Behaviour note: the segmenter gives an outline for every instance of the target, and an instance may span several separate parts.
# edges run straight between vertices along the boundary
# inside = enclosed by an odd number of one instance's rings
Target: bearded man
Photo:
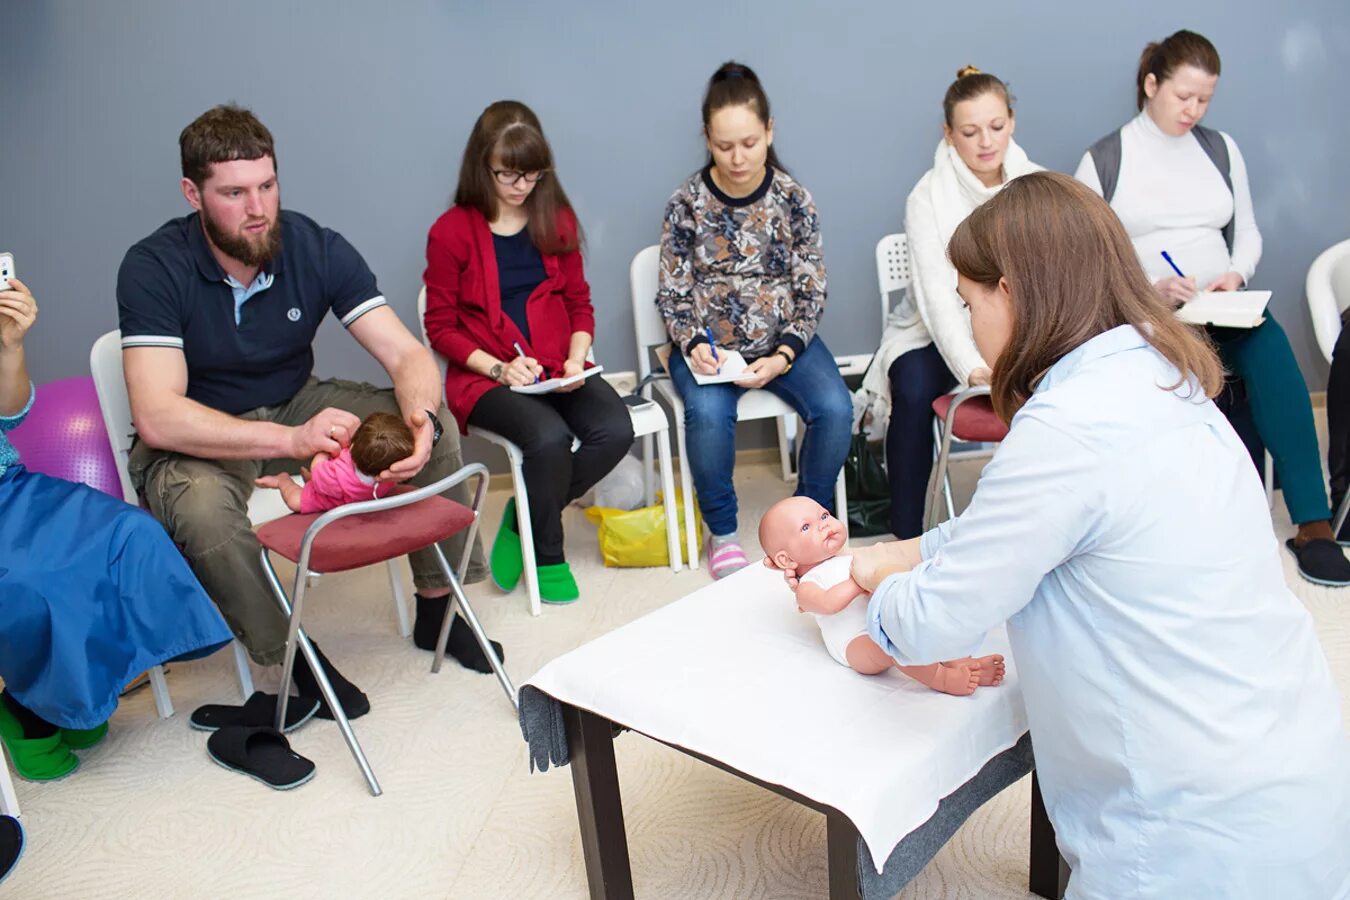
[[[341,235],[281,206],[273,135],[248,109],[222,104],[197,117],[179,136],[183,196],[195,212],[168,222],[129,249],[118,273],[117,291],[124,369],[137,437],[128,462],[133,482],[151,512],[164,524],[239,640],[260,666],[282,663],[288,627],[259,564],[260,547],[247,517],[247,503],[259,476],[296,471],[319,452],[337,455],[366,415],[379,411],[401,415],[415,437],[413,453],[380,476],[422,485],[441,479],[462,466],[457,426],[442,402],[441,379],[434,359],[389,307],[364,259]],[[329,311],[387,372],[393,389],[313,376],[313,338]],[[417,595],[416,645],[433,650],[450,590],[429,549],[410,555]],[[465,622],[456,614],[448,652],[469,668],[488,673],[490,666]],[[348,718],[368,712],[369,700],[318,653]],[[297,655],[294,681],[302,695],[320,697],[313,671]],[[467,572],[457,573],[467,583],[486,575],[479,547]],[[464,532],[441,545],[448,560],[461,559]],[[467,504],[467,485],[446,495]]]

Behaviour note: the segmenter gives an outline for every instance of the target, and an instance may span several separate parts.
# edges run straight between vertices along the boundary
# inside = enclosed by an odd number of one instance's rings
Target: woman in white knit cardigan
[[[932,463],[932,401],[959,385],[988,384],[992,372],[974,344],[968,313],[956,289],[957,274],[947,258],[947,244],[958,225],[975,209],[999,191],[1011,179],[1040,169],[1013,140],[1014,119],[1008,87],[998,78],[967,65],[949,87],[944,98],[944,137],[937,147],[933,168],[924,174],[910,194],[906,205],[905,228],[908,239],[912,280],[907,297],[893,311],[862,389],[876,420],[890,411],[886,434],[886,452],[891,494],[890,529],[900,539],[922,534],[925,493]]]

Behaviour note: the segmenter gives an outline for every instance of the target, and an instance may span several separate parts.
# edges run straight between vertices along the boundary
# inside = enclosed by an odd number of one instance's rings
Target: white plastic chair
[[[1305,283],[1306,293],[1317,342],[1327,362],[1331,363],[1334,349],[1342,328],[1342,315],[1350,306],[1350,239],[1338,243],[1325,250],[1315,259],[1308,272]],[[1332,529],[1338,534],[1350,511],[1350,495],[1346,496],[1336,513]]]
[[[468,426],[467,433],[498,445],[507,455],[515,496],[518,532],[521,536],[523,572],[532,616],[540,616],[542,611],[527,487],[523,471],[523,452],[519,446],[500,434],[473,426]],[[675,497],[669,436],[669,423],[664,411],[654,404],[644,409],[629,409],[634,435],[643,439],[644,451],[655,438],[660,457],[660,471],[664,498]],[[670,566],[673,572],[681,571],[682,563],[679,549],[676,507],[671,499],[665,505]],[[425,325],[426,289],[424,285],[419,292],[417,303],[418,322],[424,345],[432,349]],[[443,355],[431,349],[444,382],[447,361]],[[648,486],[647,502],[650,506],[655,501]],[[574,451],[579,444],[574,438]],[[644,456],[644,463],[648,462],[650,456]]]
[[[908,288],[911,280],[911,274],[906,236],[903,232],[885,235],[876,245],[875,256],[880,302],[880,334],[885,331],[892,305],[890,295]],[[837,357],[842,376],[864,375],[875,354],[870,353]]]
[[[652,370],[653,349],[670,343],[669,334],[655,302],[658,286],[659,245],[652,245],[638,252],[630,265],[630,288],[633,310],[640,380],[645,380]],[[787,447],[785,423],[789,420],[795,423],[797,414],[791,406],[770,392],[761,389],[745,391],[737,403],[737,421],[773,418],[778,420],[780,447],[785,481],[791,477],[792,469],[789,451]],[[642,393],[650,400],[653,386],[671,407],[674,414],[680,459],[682,496],[685,503],[690,504],[693,494],[685,432],[684,405],[677,390],[666,376],[647,384]],[[692,505],[686,505],[685,521],[686,542],[691,568],[698,568],[699,551]],[[847,530],[847,510],[844,475],[841,468],[836,485],[836,507]],[[650,466],[650,449],[644,442],[644,463]]]
[[[90,367],[126,503],[139,506],[140,500],[132,484],[128,468],[128,459],[134,436],[134,430],[123,370],[120,331],[112,330],[95,341],[90,353]],[[279,491],[260,489],[253,492],[248,503],[248,518],[254,527],[289,514],[289,510],[281,499]],[[388,567],[401,635],[406,638],[411,632],[403,589],[395,561],[391,560]],[[155,666],[149,675],[159,715],[164,719],[173,715],[173,709],[162,666]],[[242,698],[247,699],[254,691],[246,651],[236,639],[233,646]]]
[[[0,814],[11,816],[15,818],[20,818],[20,808],[10,772],[10,765],[4,746],[0,743]]]

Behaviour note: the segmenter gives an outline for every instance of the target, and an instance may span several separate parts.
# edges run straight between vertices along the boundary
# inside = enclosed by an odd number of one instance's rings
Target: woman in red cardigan
[[[525,395],[510,388],[583,373],[593,340],[594,313],[583,269],[578,221],[552,167],[552,154],[536,115],[522,103],[502,100],[487,107],[475,124],[464,153],[454,206],[440,217],[428,232],[425,328],[434,349],[447,357],[446,402],[463,429],[468,424],[501,434],[521,447],[532,522],[541,600],[560,604],[575,600],[580,594],[564,555],[561,511],[614,467],[632,446],[633,434],[629,412],[615,391],[599,376],[545,394]],[[507,507],[489,558],[493,578],[504,591],[514,589],[522,573],[523,563],[513,499]],[[573,436],[581,445],[572,453]]]

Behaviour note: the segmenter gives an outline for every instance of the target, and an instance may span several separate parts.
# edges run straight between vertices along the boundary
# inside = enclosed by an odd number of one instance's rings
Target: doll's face
[[[780,568],[798,568],[814,565],[839,553],[847,542],[843,524],[815,501],[805,497],[792,497],[779,502],[766,513],[761,524],[761,542],[766,552]]]

